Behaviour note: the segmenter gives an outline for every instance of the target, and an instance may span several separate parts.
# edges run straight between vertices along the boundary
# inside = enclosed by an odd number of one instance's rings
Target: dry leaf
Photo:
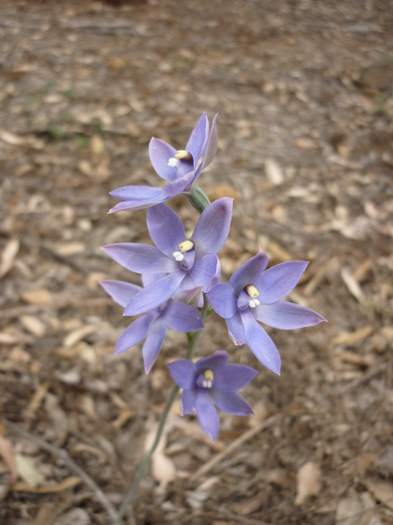
[[[95,327],[91,325],[88,325],[73,331],[66,336],[63,341],[63,345],[68,348],[72,347],[87,336],[91,334],[95,331],[96,331],[96,327]]]
[[[284,181],[284,177],[282,169],[276,161],[272,159],[267,159],[265,162],[265,171],[266,175],[270,182],[274,185],[279,185],[283,183]]]
[[[79,242],[74,242],[70,243],[66,243],[60,244],[55,247],[55,251],[61,256],[65,257],[80,254],[84,252],[86,248],[84,244]]]
[[[2,457],[10,472],[11,478],[11,484],[15,483],[18,473],[16,464],[16,460],[12,444],[9,440],[0,434],[0,456]]]
[[[392,510],[393,510],[393,483],[375,478],[366,479],[365,484],[369,490],[377,500],[381,502]]]
[[[176,478],[176,470],[173,462],[164,453],[166,445],[166,437],[169,430],[169,425],[167,425],[166,432],[162,436],[158,446],[151,459],[152,467],[152,475],[160,484],[160,492],[165,492],[167,485]],[[153,442],[156,434],[157,428],[155,424],[146,437],[145,446],[145,450],[148,450]]]
[[[373,326],[369,325],[365,325],[358,329],[353,332],[344,332],[335,337],[332,341],[334,345],[353,345],[362,341],[368,337],[373,331]]]
[[[52,303],[52,296],[48,290],[44,289],[33,289],[35,290],[30,290],[23,293],[22,296],[23,300],[28,303],[34,305],[42,306],[46,306]]]
[[[37,468],[36,461],[31,457],[20,454],[16,454],[16,464],[18,475],[31,487],[36,487],[44,483],[45,478]]]
[[[19,240],[15,239],[11,239],[6,245],[1,257],[0,266],[0,278],[4,276],[9,272],[13,265],[17,254],[19,250]]]
[[[320,468],[317,464],[312,462],[308,462],[300,468],[297,474],[297,493],[295,503],[297,505],[302,505],[309,497],[314,496],[318,494],[321,488],[321,472]]]
[[[42,337],[45,333],[46,332],[46,328],[44,324],[36,317],[28,315],[25,315],[20,318],[20,320],[25,329],[29,331],[32,335],[34,335],[38,337]]]

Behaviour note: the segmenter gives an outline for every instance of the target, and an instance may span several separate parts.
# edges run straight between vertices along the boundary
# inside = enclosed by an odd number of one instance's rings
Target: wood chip
[[[48,306],[53,302],[53,298],[51,294],[48,290],[44,289],[36,289],[27,291],[22,294],[22,299],[29,304],[33,305],[42,306]]]
[[[273,159],[267,159],[265,162],[265,171],[266,175],[270,182],[274,185],[281,185],[284,181],[284,175],[282,170],[279,164]]]
[[[358,282],[354,278],[350,272],[348,268],[343,268],[341,271],[341,276],[344,283],[351,294],[356,298],[359,303],[363,303],[365,300],[364,294]]]
[[[36,317],[28,315],[25,315],[20,318],[20,320],[25,329],[31,333],[33,335],[38,336],[36,337],[41,337],[45,334],[46,330],[46,328],[44,324]]]
[[[66,336],[63,341],[63,344],[66,348],[70,348],[74,346],[79,342],[89,335],[96,331],[96,327],[91,325],[88,325],[73,331]]]

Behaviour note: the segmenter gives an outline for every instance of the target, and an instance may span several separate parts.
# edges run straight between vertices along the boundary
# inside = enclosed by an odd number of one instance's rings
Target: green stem
[[[123,518],[137,496],[139,487],[141,480],[145,477],[150,461],[160,442],[170,411],[178,393],[179,387],[175,385],[172,389],[167,399],[164,409],[162,413],[154,440],[148,451],[144,455],[142,461],[138,464],[133,481],[120,507],[119,512],[120,518]],[[188,343],[187,359],[190,359],[194,354],[201,332],[202,331],[192,332],[187,333]],[[209,313],[208,302],[205,299],[205,303],[201,313],[204,320]]]

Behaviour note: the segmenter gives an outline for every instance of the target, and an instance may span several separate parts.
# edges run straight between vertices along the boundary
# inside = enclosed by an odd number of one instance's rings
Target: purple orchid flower
[[[217,151],[217,133],[216,126],[217,114],[213,117],[211,126],[206,113],[202,113],[188,140],[184,150],[177,150],[165,142],[156,138],[152,138],[149,144],[149,157],[155,171],[167,183],[162,187],[155,187],[140,185],[136,185],[120,187],[109,193],[120,201],[108,213],[131,209],[137,210],[150,207],[166,201],[181,193],[189,191],[192,185],[197,179],[201,173],[212,161]]]
[[[278,264],[266,270],[268,258],[264,253],[260,253],[247,261],[235,272],[227,283],[221,283],[212,288],[208,294],[209,303],[216,313],[225,319],[229,334],[236,345],[247,344],[260,362],[269,369],[279,375],[281,366],[281,358],[273,341],[267,333],[258,323],[259,321],[272,327],[287,330],[316,325],[327,320],[323,316],[305,307],[281,300],[294,289],[308,264],[306,261],[290,261]]]
[[[159,307],[152,310],[146,313],[135,320],[122,332],[117,341],[115,352],[122,353],[144,340],[142,350],[145,372],[149,373],[158,356],[167,332],[170,329],[183,333],[201,330],[203,326],[202,318],[197,309],[183,302],[169,300]],[[100,283],[103,288],[114,301],[124,308],[129,303],[130,299],[143,289],[138,286],[127,282],[112,280],[105,280]]]
[[[202,429],[213,439],[217,438],[219,430],[219,419],[215,406],[222,411],[231,414],[244,416],[252,413],[252,409],[236,391],[244,387],[258,374],[254,368],[244,365],[227,363],[228,355],[225,351],[218,351],[208,357],[198,360],[195,364],[190,360],[183,359],[172,362],[167,366],[174,381],[182,390],[182,411],[183,415],[191,414],[195,411]]]
[[[149,209],[147,215],[147,227],[155,246],[136,243],[119,243],[105,246],[104,251],[113,259],[128,270],[146,275],[153,274],[155,278],[131,298],[125,308],[124,315],[128,316],[139,315],[158,307],[179,293],[201,290],[208,291],[215,281],[219,267],[217,254],[223,245],[229,233],[232,214],[232,208],[233,200],[229,198],[222,198],[215,201],[206,208],[200,216],[193,233],[189,239],[186,235],[183,224],[173,210],[163,204],[155,206]]]

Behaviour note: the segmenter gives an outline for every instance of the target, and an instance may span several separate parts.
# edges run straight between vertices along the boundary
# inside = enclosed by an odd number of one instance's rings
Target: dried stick
[[[240,436],[234,441],[225,449],[219,453],[197,470],[194,475],[191,476],[190,480],[191,482],[195,481],[208,472],[236,449],[241,446],[247,441],[256,435],[263,430],[267,428],[277,421],[279,415],[275,415],[263,421],[258,425],[256,427],[252,428]]]
[[[32,442],[42,449],[50,453],[51,455],[60,460],[73,472],[77,475],[92,492],[96,500],[99,502],[106,512],[110,521],[114,525],[122,525],[122,519],[106,495],[92,478],[71,458],[67,451],[49,443],[42,438],[31,433],[21,428],[12,422],[6,421],[7,428],[13,433]]]

